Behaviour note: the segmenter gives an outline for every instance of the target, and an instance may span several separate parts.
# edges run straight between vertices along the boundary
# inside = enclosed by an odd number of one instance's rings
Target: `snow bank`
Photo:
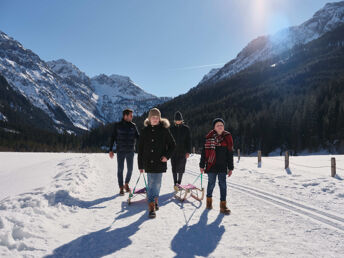
[[[7,156],[18,155],[18,159],[23,156],[38,157],[42,156],[46,158],[50,158],[35,165],[34,159],[27,159],[24,167],[19,167],[20,173],[14,169],[13,175],[9,175],[2,171],[1,176],[8,180],[8,177],[13,176],[16,180],[20,180],[19,175],[31,173],[35,176],[31,180],[37,180],[44,179],[40,183],[51,181],[46,185],[18,195],[5,198],[0,203],[0,246],[6,247],[14,255],[26,255],[27,252],[34,251],[44,252],[46,247],[42,249],[35,248],[36,245],[45,246],[46,237],[54,239],[54,235],[64,228],[68,226],[68,222],[61,224],[61,219],[67,214],[76,213],[78,209],[86,208],[92,205],[92,202],[80,201],[77,197],[92,190],[92,186],[87,185],[87,179],[94,177],[94,170],[90,160],[79,154],[21,154],[1,154]],[[38,173],[29,169],[33,168],[38,169]],[[4,166],[8,169],[11,165],[8,163]],[[49,175],[48,166],[53,173]],[[66,155],[71,157],[66,159]]]

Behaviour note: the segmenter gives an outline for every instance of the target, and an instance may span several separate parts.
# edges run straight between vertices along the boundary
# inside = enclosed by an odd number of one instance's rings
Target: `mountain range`
[[[31,104],[45,112],[54,121],[54,130],[61,132],[66,130],[71,133],[90,129],[100,125],[116,121],[120,119],[124,108],[131,108],[135,111],[135,115],[139,115],[148,109],[169,100],[169,98],[160,98],[146,92],[137,85],[128,77],[114,74],[109,76],[102,74],[91,78],[71,63],[63,59],[46,62],[42,60],[39,56],[30,50],[25,48],[22,44],[0,31],[0,73],[14,90],[25,97]]]

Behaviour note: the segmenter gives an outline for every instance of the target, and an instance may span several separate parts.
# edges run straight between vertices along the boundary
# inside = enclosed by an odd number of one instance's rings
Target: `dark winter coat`
[[[172,135],[175,140],[176,144],[176,148],[173,154],[175,156],[185,156],[186,153],[191,153],[191,137],[190,130],[188,126],[184,124],[179,124],[181,125],[174,124],[176,125],[171,126],[170,130]]]
[[[109,151],[112,151],[114,143],[115,141],[116,143],[116,148],[117,152],[133,152],[135,148],[136,142],[136,141],[139,137],[139,134],[136,125],[132,122],[128,122],[123,119],[119,122],[115,123],[112,136],[111,138]]]
[[[138,165],[139,169],[143,169],[149,173],[159,173],[166,172],[167,168],[167,162],[162,162],[161,159],[164,155],[169,160],[175,148],[175,142],[169,130],[170,122],[166,119],[162,118],[160,124],[153,126],[150,124],[148,118],[144,123],[144,127],[141,132],[138,147]]]
[[[233,160],[233,151],[228,150],[233,148],[233,146],[227,146],[227,142],[233,143],[232,137],[229,133],[228,137],[231,139],[228,141],[223,141],[220,146],[216,146],[215,149],[216,161],[214,165],[209,169],[206,167],[207,162],[206,159],[206,151],[204,146],[202,152],[201,156],[200,165],[199,163],[200,168],[205,168],[207,174],[208,173],[227,173],[228,170],[232,170],[234,169]]]

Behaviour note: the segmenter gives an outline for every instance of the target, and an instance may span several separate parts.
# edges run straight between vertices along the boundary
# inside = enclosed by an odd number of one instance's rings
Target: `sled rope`
[[[203,183],[202,185],[203,179],[202,181],[203,177],[203,173],[199,174],[201,175],[201,190],[203,187]]]
[[[148,188],[145,176],[143,175],[145,186],[147,192],[148,192]]]
[[[193,186],[200,177],[201,179],[201,189],[202,187],[202,183],[203,179],[202,181],[203,175],[201,172],[196,178],[192,184]]]
[[[135,190],[140,179],[141,175],[141,172],[137,180],[134,188],[132,192],[131,194],[130,192],[130,197],[133,197],[133,193],[135,193]]]

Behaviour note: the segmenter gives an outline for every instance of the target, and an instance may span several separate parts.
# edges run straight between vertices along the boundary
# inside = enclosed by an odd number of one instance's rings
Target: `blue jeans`
[[[134,152],[118,152],[117,155],[117,163],[118,167],[117,171],[118,183],[121,188],[123,185],[123,178],[124,162],[126,158],[127,166],[127,172],[126,176],[125,183],[129,183],[132,175],[133,167]]]
[[[227,190],[226,181],[226,173],[208,173],[208,180],[207,193],[207,197],[212,197],[213,190],[215,186],[216,181],[216,177],[218,177],[218,181],[220,189],[220,200],[222,201],[226,201]]]
[[[154,201],[155,198],[159,197],[160,190],[161,186],[162,176],[163,173],[147,173],[147,177],[148,183],[147,187],[148,187],[147,193],[148,201],[149,203]]]

